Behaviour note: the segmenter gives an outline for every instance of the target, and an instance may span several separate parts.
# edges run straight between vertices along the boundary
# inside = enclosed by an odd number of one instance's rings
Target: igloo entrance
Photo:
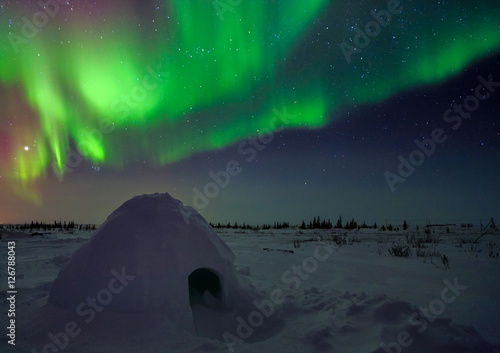
[[[189,300],[191,308],[197,305],[199,305],[207,307],[220,308],[224,307],[223,288],[222,289],[221,276],[216,271],[206,268],[199,268],[194,271],[188,276],[189,290]]]

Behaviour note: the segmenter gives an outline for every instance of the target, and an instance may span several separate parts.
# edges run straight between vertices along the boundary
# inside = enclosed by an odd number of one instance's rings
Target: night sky
[[[474,1],[261,1],[254,0],[184,1],[40,1],[2,1],[0,9],[0,223],[64,220],[98,224],[127,199],[143,193],[166,192],[199,210],[209,221],[260,223],[278,220],[296,223],[316,217],[372,222],[474,222],[500,216],[500,5],[497,0]]]

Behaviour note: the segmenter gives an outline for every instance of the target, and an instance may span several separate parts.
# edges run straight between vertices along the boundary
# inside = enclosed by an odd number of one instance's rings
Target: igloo
[[[240,291],[234,267],[235,256],[201,215],[191,207],[186,206],[168,194],[155,194],[135,197],[127,201],[110,215],[105,222],[87,242],[77,250],[58,275],[51,288],[49,303],[61,309],[81,310],[89,298],[97,298],[106,309],[122,312],[144,312],[148,311],[163,312],[180,327],[194,331],[193,305],[231,309]]]

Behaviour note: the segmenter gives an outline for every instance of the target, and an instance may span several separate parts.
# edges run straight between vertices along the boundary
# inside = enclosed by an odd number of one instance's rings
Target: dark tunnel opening
[[[189,299],[191,307],[195,305],[214,306],[214,301],[207,302],[207,290],[218,305],[215,306],[222,306],[222,287],[219,275],[216,272],[206,268],[199,268],[194,271],[188,276],[189,290]]]

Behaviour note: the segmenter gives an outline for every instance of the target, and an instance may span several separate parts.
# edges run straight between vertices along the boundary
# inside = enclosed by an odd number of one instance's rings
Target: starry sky
[[[0,7],[0,223],[61,219],[98,224],[128,198],[144,193],[167,192],[199,210],[209,221],[260,223],[281,220],[297,223],[317,215],[334,220],[340,215],[369,223],[378,222],[474,222],[500,216],[498,179],[500,175],[500,4],[496,1],[371,1],[293,1],[233,0],[203,1],[79,1],[46,0],[38,1],[2,1]]]

